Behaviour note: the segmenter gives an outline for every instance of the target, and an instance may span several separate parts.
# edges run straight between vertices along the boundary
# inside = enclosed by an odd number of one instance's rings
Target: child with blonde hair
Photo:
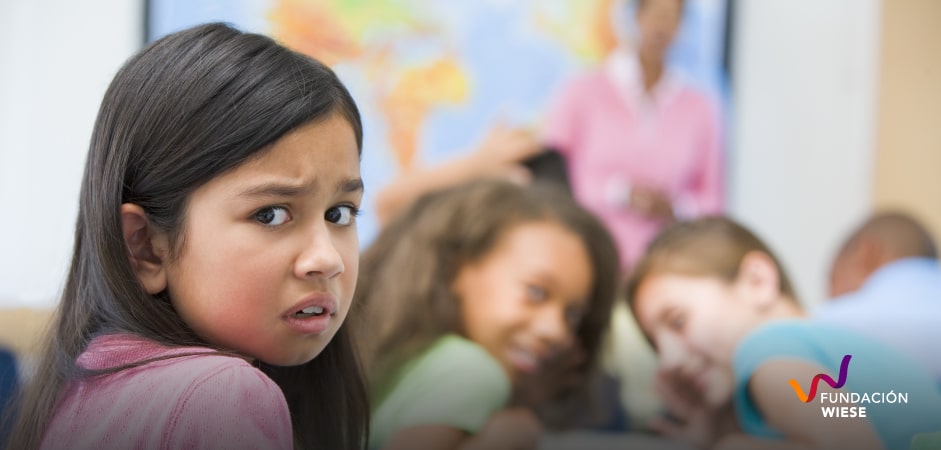
[[[703,448],[907,449],[915,434],[941,429],[941,395],[921,367],[878,342],[846,330],[806,321],[786,272],[769,248],[755,235],[731,219],[715,217],[672,225],[655,239],[628,282],[628,299],[638,322],[660,357],[659,386],[674,418],[655,423],[657,429]],[[720,423],[734,410],[734,424]],[[898,403],[899,394],[904,392],[907,403]]]

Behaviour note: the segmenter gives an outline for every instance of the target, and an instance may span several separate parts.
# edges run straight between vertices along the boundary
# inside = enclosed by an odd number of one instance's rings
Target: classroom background
[[[624,8],[613,0],[438,2],[416,1],[369,2],[313,1],[169,2],[135,0],[3,0],[0,7],[0,201],[6,213],[0,227],[0,343],[23,351],[42,327],[48,310],[55,305],[69,261],[82,168],[93,121],[104,91],[119,66],[149,39],[187,24],[182,21],[197,18],[231,21],[249,30],[267,32],[299,48],[320,43],[318,57],[333,64],[362,107],[366,126],[364,172],[368,191],[378,189],[397,169],[416,160],[433,163],[470,147],[496,119],[535,127],[552,92],[565,78],[598,61],[625,33],[617,15],[598,14]],[[936,235],[941,235],[941,54],[941,1],[927,0],[687,0],[695,27],[683,30],[679,45],[692,53],[678,53],[674,60],[714,94],[724,110],[727,212],[766,238],[792,274],[801,297],[811,305],[824,299],[827,268],[843,235],[872,209],[901,208],[926,222]],[[362,230],[364,246],[376,231],[367,211]],[[363,12],[344,7],[374,3],[384,7]]]

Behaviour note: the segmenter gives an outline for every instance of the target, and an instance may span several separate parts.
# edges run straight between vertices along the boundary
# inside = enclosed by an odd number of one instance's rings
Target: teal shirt
[[[917,435],[913,438],[910,450],[941,450],[941,430],[940,432],[921,434]]]
[[[941,430],[941,396],[932,379],[923,368],[880,342],[844,329],[798,320],[784,320],[768,324],[751,333],[737,347],[733,361],[735,380],[735,408],[741,428],[748,434],[759,437],[778,438],[783,436],[767,424],[748,394],[748,382],[755,370],[762,364],[770,360],[782,357],[798,358],[823,367],[826,373],[835,380],[839,379],[840,365],[845,354],[852,355],[847,372],[846,384],[836,392],[867,394],[908,393],[908,403],[859,403],[854,406],[865,406],[867,417],[887,449],[908,449],[915,434]],[[827,400],[822,403],[819,395],[805,407],[819,409],[825,406],[836,406]],[[797,380],[808,395],[811,380]],[[785,384],[780,387],[791,393],[794,401],[799,402],[790,385]],[[825,417],[821,414],[820,420],[842,420],[841,418]]]
[[[399,430],[413,426],[434,425],[450,426],[472,434],[477,432],[492,414],[505,406],[510,396],[510,382],[501,365],[476,343],[455,335],[447,335],[440,338],[421,354],[405,365],[396,375],[391,385],[381,397],[372,399],[374,404],[370,427],[370,447],[381,448]]]

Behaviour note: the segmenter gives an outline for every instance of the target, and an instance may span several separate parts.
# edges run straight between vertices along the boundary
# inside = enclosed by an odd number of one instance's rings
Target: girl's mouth
[[[513,367],[521,372],[529,374],[537,373],[541,369],[542,363],[541,359],[531,352],[518,348],[511,348],[507,353],[507,355],[509,362]]]
[[[300,319],[303,319],[316,316],[320,316],[325,314],[325,309],[320,306],[310,306],[294,313],[292,317]]]

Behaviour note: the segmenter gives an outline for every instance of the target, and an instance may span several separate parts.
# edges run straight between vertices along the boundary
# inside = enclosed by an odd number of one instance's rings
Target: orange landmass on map
[[[412,68],[406,71],[386,96],[379,99],[379,106],[388,121],[388,139],[399,169],[405,169],[413,164],[418,146],[418,134],[422,125],[432,108],[446,104],[456,104],[466,101],[468,94],[468,83],[462,70],[455,60],[448,58],[443,58],[433,62],[427,66]]]
[[[344,60],[354,59],[362,54],[362,49],[352,34],[337,21],[333,12],[323,5],[312,2],[292,0],[280,0],[272,10],[270,19],[276,26],[275,37],[285,45],[297,51],[311,56],[330,66]]]

